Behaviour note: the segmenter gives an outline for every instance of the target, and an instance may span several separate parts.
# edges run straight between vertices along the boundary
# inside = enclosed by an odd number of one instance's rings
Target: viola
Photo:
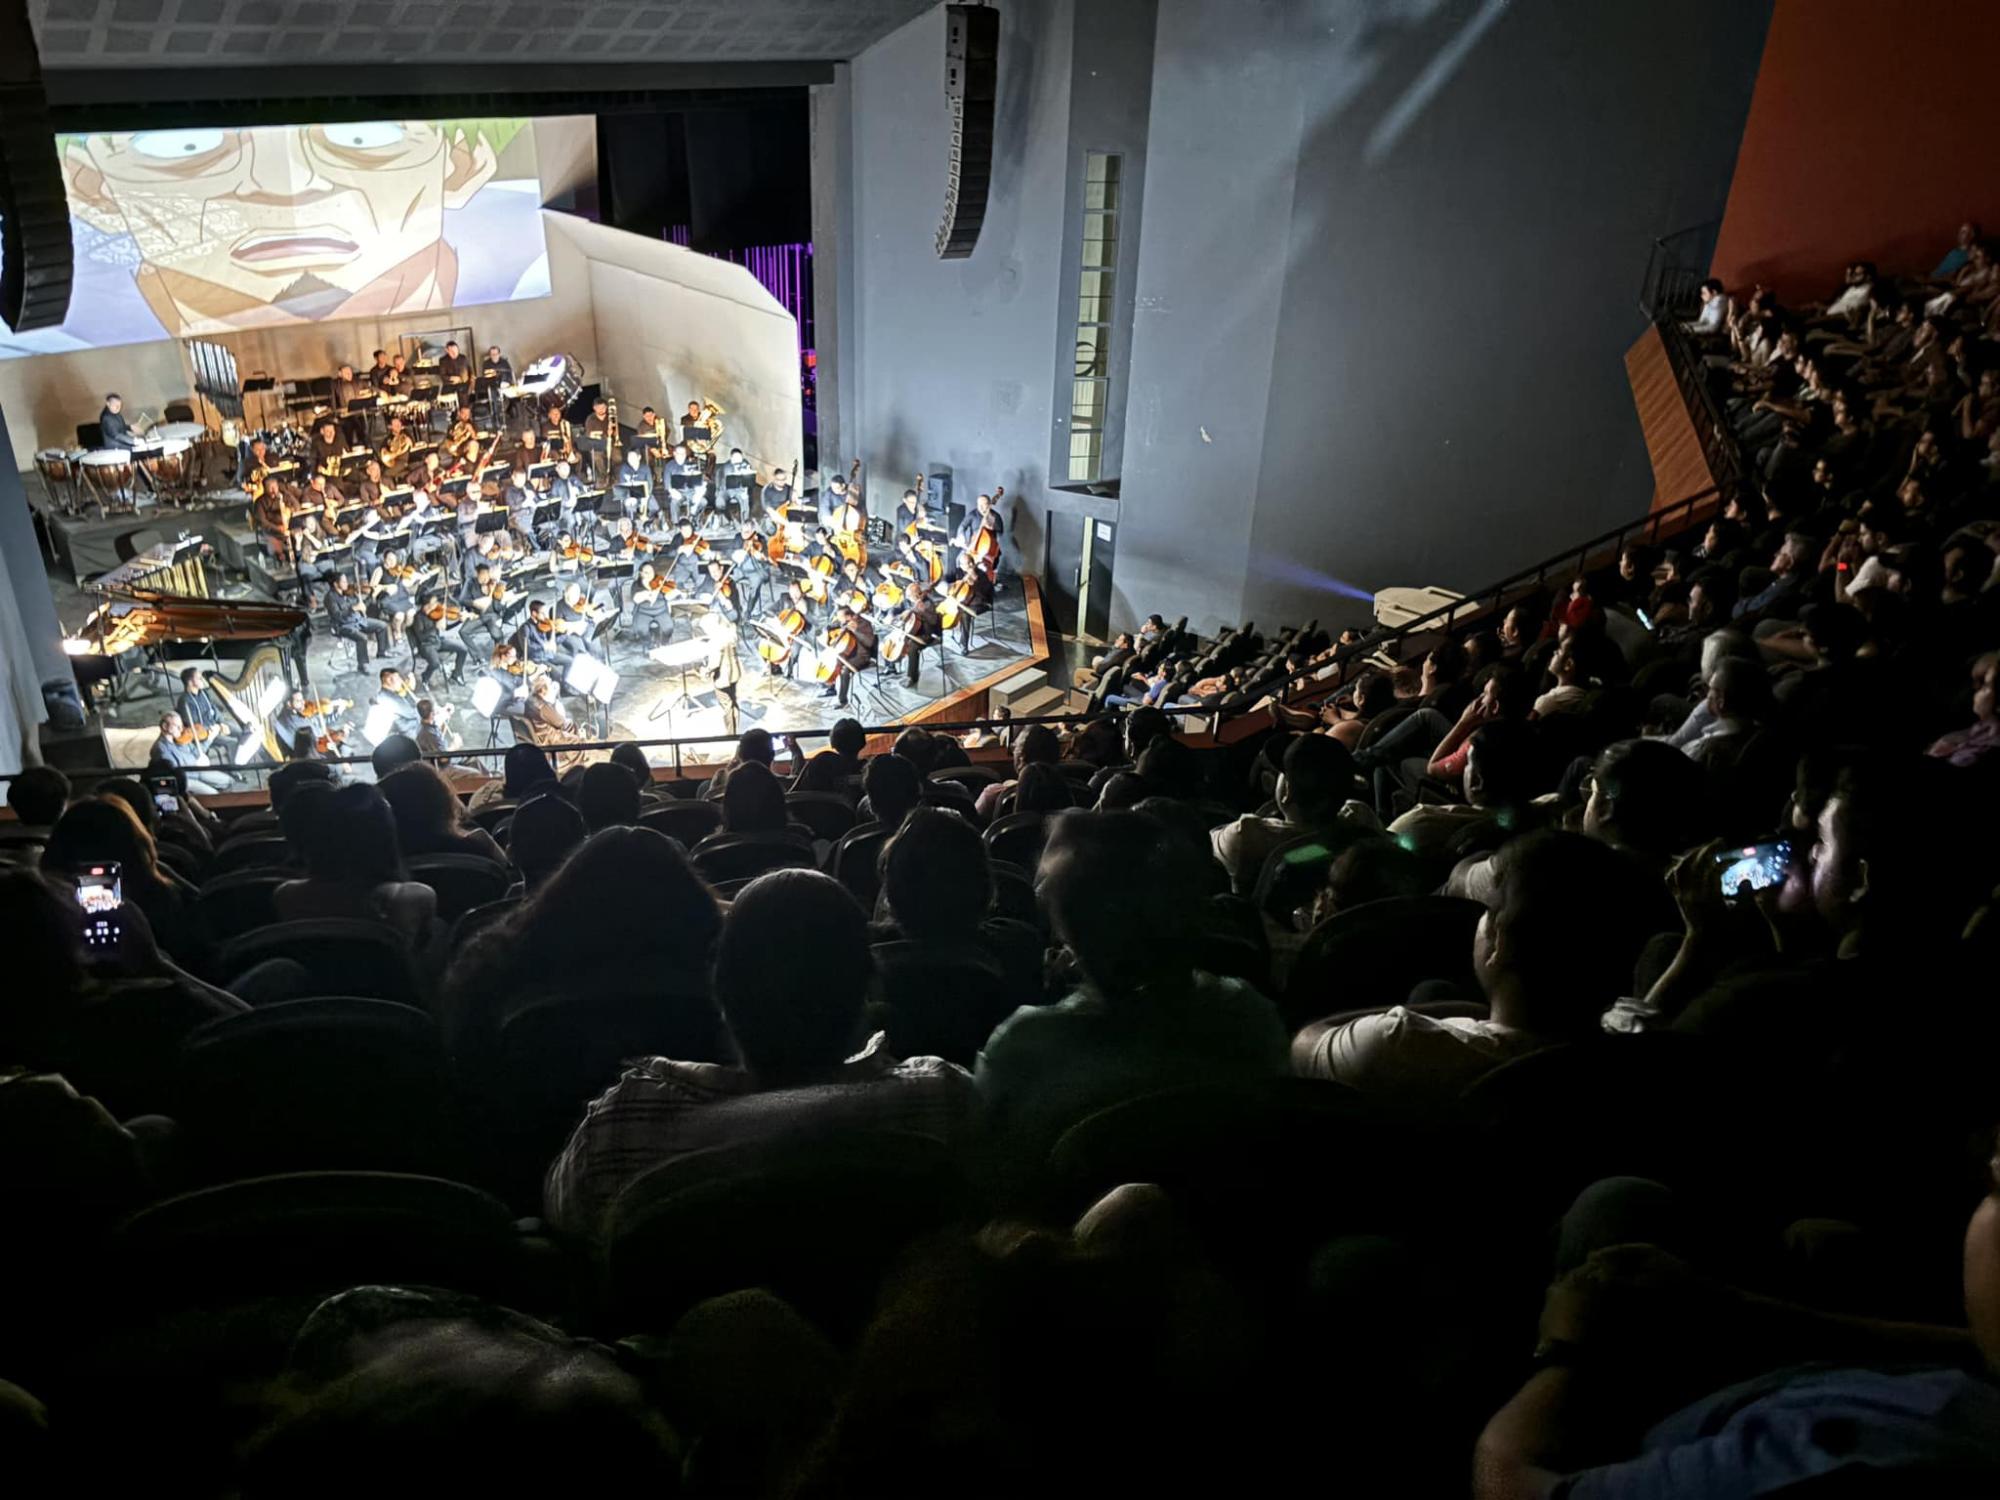
[[[329,716],[352,708],[352,701],[343,699],[309,700],[304,706],[303,712],[306,716]]]
[[[315,743],[319,754],[331,754],[345,743],[346,729],[332,729],[317,737]]]
[[[174,738],[175,743],[182,745],[189,745],[209,738],[220,732],[219,726],[186,724]]]

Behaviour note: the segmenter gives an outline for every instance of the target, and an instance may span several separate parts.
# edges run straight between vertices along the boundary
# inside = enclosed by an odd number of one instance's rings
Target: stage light
[[[495,716],[506,694],[501,684],[491,676],[481,676],[474,685],[471,700],[474,711],[480,716],[490,718]]]

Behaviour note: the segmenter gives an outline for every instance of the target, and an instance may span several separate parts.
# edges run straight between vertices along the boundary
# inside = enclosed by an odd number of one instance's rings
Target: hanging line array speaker
[[[17,333],[60,326],[68,310],[73,276],[73,253],[67,201],[38,61],[37,49],[23,0],[0,0],[0,320]]]
[[[999,31],[999,11],[985,5],[953,4],[946,6],[946,91],[950,130],[946,205],[937,236],[937,255],[945,260],[969,258],[978,240],[986,212],[992,167]]]

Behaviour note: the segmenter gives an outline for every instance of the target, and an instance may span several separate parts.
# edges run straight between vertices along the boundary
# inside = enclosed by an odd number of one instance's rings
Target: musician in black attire
[[[591,412],[585,421],[583,444],[584,457],[593,485],[601,485],[607,481],[609,471],[612,425],[607,401],[600,396],[593,404]]]
[[[559,621],[551,612],[546,602],[537,599],[528,605],[528,618],[521,633],[527,661],[532,665],[552,666],[560,677],[566,670],[568,664],[583,648],[581,638],[562,629]]]
[[[438,372],[443,391],[462,400],[470,393],[471,362],[461,351],[456,341],[448,341],[438,362]]]
[[[970,554],[961,554],[959,569],[952,581],[954,585],[966,584],[966,596],[959,605],[957,619],[961,654],[970,653],[974,615],[990,610],[994,597],[993,581],[985,569],[977,565]]]
[[[585,595],[583,585],[577,582],[571,582],[566,585],[553,613],[559,624],[564,627],[564,638],[573,644],[576,652],[588,654],[602,661],[606,655],[606,648],[596,637],[601,618],[599,612]]]
[[[734,626],[740,627],[743,617],[741,594],[730,575],[730,566],[719,559],[711,559],[707,565],[706,571],[711,583],[711,590],[708,601],[711,608],[721,614]]]
[[[941,629],[936,606],[929,596],[926,586],[917,580],[907,585],[905,610],[901,622],[905,629],[906,649],[905,655],[908,665],[907,681],[913,689],[918,686],[923,650],[937,642]]]
[[[387,655],[390,630],[386,622],[370,618],[363,613],[350,576],[341,572],[335,577],[326,601],[333,634],[354,643],[358,673],[365,672],[370,659],[369,650],[371,643],[377,656]]]
[[[673,628],[668,596],[663,586],[668,582],[649,559],[640,564],[632,585],[631,602],[634,626],[643,629],[647,646],[671,641]]]
[[[122,397],[116,393],[108,393],[98,419],[103,447],[129,450],[140,446],[140,440],[122,414]]]
[[[837,617],[838,625],[851,635],[851,644],[839,655],[846,668],[837,671],[834,681],[824,689],[822,696],[835,696],[841,708],[847,705],[853,675],[874,664],[877,646],[877,635],[874,627],[865,616],[846,606],[840,606]]]
[[[459,601],[466,611],[460,632],[463,639],[476,646],[475,633],[484,634],[489,642],[489,652],[506,641],[510,633],[502,620],[502,605],[491,596],[494,582],[492,565],[480,561],[460,583]]]
[[[382,389],[391,371],[385,350],[377,349],[372,352],[372,364],[365,377],[378,391]]]
[[[377,707],[388,707],[394,716],[393,732],[414,739],[422,727],[414,694],[405,683],[399,670],[389,666],[379,672],[379,688],[371,704],[371,711]]]
[[[691,459],[684,444],[675,444],[672,450],[672,459],[665,467],[666,481],[673,496],[673,514],[680,515],[685,501],[685,513],[691,517],[700,509],[712,508],[712,500],[698,507],[695,497],[706,478],[706,470],[701,462]]]
[[[321,422],[309,444],[309,461],[312,472],[330,477],[337,476],[347,446],[339,436],[338,424],[331,416]]]
[[[198,667],[189,667],[180,673],[182,690],[174,706],[184,723],[209,732],[202,736],[202,741],[217,762],[225,765],[231,762],[230,752],[239,731],[237,721],[209,688],[206,677]]]
[[[489,417],[489,425],[497,427],[503,423],[505,399],[501,387],[514,383],[511,365],[498,346],[490,346],[481,365],[480,382],[485,391]]]
[[[356,401],[376,395],[375,388],[356,378],[351,364],[343,363],[338,366],[332,389],[333,406],[340,417],[341,428],[348,447],[362,447],[368,443],[368,417],[366,411],[354,412],[349,410]]]
[[[450,684],[463,685],[468,648],[456,627],[446,628],[426,611],[429,606],[421,606],[413,613],[406,629],[406,638],[411,649],[413,662],[422,664],[421,685],[428,690],[434,677],[443,667],[440,650],[451,651],[454,660],[446,679]]]

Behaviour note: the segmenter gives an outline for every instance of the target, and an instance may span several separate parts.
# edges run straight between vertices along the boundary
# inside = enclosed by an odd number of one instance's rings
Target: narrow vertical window
[[[1120,156],[1096,152],[1086,154],[1084,208],[1080,254],[1077,267],[1078,291],[1069,433],[1068,481],[1082,482],[1100,479],[1109,399],[1111,320],[1118,251]]]

